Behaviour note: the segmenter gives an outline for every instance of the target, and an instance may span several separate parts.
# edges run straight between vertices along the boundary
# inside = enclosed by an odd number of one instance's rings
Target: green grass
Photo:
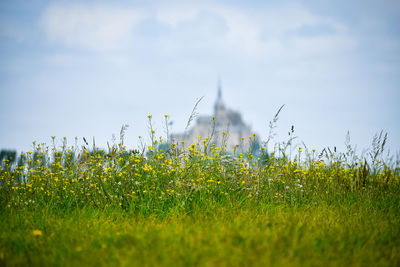
[[[358,157],[349,147],[346,153],[327,150],[319,154],[299,148],[292,160],[286,156],[287,143],[274,153],[267,153],[266,143],[258,152],[227,153],[226,149],[213,146],[207,138],[185,149],[176,141],[164,146],[165,150],[157,149],[158,143],[152,136],[152,144],[145,150],[135,149],[127,150],[122,143],[109,147],[107,151],[93,146],[90,151],[87,145],[80,149],[76,147],[36,145],[34,152],[22,154],[15,163],[4,161],[0,164],[0,265],[5,266],[195,266],[322,266],[398,266],[400,262],[400,182],[399,163],[382,157],[385,139],[376,138],[369,154],[372,158]]]
[[[361,195],[356,199],[345,199],[339,204],[330,205],[325,202],[297,207],[282,205],[269,205],[265,203],[249,203],[242,207],[232,206],[201,208],[194,209],[189,213],[170,213],[165,216],[149,215],[145,216],[112,209],[108,210],[84,209],[61,213],[48,210],[10,212],[3,216],[1,222],[1,262],[6,265],[53,266],[77,265],[98,266],[106,265],[169,266],[207,265],[230,266],[256,265],[261,266],[276,265],[306,266],[313,265],[346,266],[350,265],[367,266],[373,265],[386,266],[397,266],[400,262],[400,218],[398,208],[386,203],[400,200],[392,195],[379,197],[382,206],[376,205],[375,200],[370,200],[367,195]],[[33,236],[32,231],[36,229],[42,230],[42,236]]]

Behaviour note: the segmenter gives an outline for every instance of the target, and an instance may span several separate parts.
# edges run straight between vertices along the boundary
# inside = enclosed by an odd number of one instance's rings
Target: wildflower
[[[41,236],[42,235],[42,231],[40,230],[33,230],[32,234],[35,236]]]

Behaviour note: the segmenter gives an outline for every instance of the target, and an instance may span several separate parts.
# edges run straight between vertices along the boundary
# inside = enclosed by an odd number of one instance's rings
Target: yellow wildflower
[[[35,236],[41,236],[42,235],[42,231],[40,230],[33,230],[32,234]]]

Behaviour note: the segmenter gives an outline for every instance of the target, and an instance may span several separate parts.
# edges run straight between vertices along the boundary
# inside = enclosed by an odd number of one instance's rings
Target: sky
[[[306,0],[302,1],[207,1],[36,1],[2,0],[0,6],[0,149],[32,150],[32,141],[51,143],[51,136],[55,136],[59,145],[64,135],[72,146],[76,135],[79,145],[83,137],[89,140],[95,139],[98,146],[106,147],[107,141],[112,143],[114,135],[118,137],[122,125],[129,124],[124,143],[130,148],[138,147],[138,136],[148,137],[147,115],[152,114],[157,136],[165,136],[164,114],[168,114],[172,123],[169,132],[182,132],[198,98],[204,97],[197,108],[200,115],[211,115],[217,94],[217,80],[221,77],[223,100],[228,107],[241,113],[244,119],[261,139],[265,140],[269,132],[269,123],[280,106],[285,105],[275,129],[277,142],[287,140],[290,127],[294,125],[297,145],[303,142],[310,148],[338,147],[341,151],[345,149],[346,132],[350,133],[351,144],[360,152],[370,147],[373,136],[382,130],[388,133],[388,147],[393,154],[400,151],[399,101],[400,95],[400,1],[387,0],[383,1]]]

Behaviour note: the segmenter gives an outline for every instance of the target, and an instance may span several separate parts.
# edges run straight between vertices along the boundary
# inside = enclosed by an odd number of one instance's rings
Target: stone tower
[[[214,132],[211,142],[219,146],[226,145],[227,150],[233,150],[234,146],[241,150],[247,150],[249,146],[249,136],[253,135],[249,126],[245,124],[240,113],[231,109],[227,108],[222,98],[222,86],[219,78],[217,88],[217,98],[214,104],[214,112],[213,116],[199,116],[197,119],[195,124],[185,133],[171,135],[178,141],[184,141],[186,146],[197,142],[199,136],[203,139],[206,137],[211,137],[211,133]],[[215,126],[212,118],[214,117],[215,119]],[[226,133],[224,137],[223,136],[224,131]],[[214,131],[211,130],[214,126]]]

